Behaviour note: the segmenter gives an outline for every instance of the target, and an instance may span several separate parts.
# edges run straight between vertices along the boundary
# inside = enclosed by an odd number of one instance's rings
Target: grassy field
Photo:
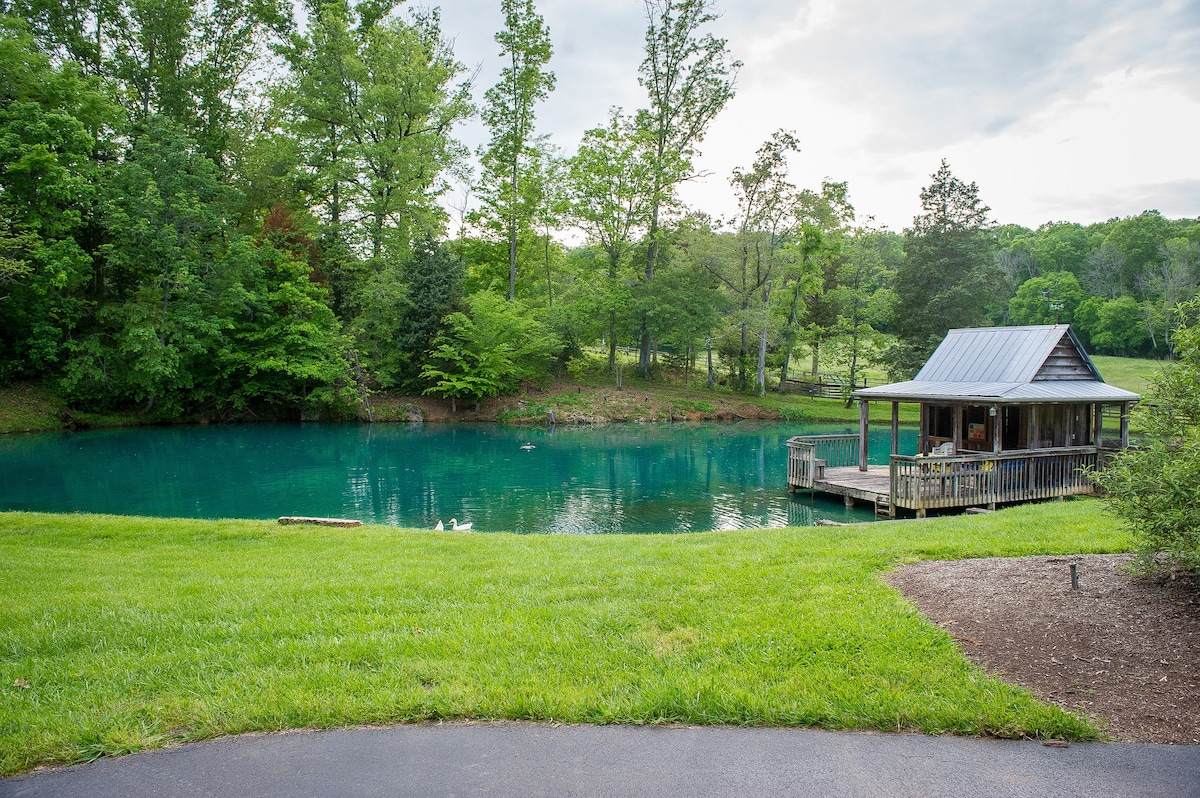
[[[564,722],[789,725],[1008,736],[1095,738],[1094,726],[975,669],[961,656],[949,634],[930,624],[879,579],[895,563],[925,558],[1125,551],[1130,542],[1094,500],[1018,507],[992,515],[842,527],[601,538],[430,533],[379,527],[344,530],[245,522],[0,513],[0,775],[19,773],[42,763],[66,763],[231,733],[452,718],[529,719]]]
[[[1149,376],[1163,369],[1164,363],[1158,360],[1104,356],[1092,356],[1092,360],[1106,382],[1143,395],[1149,385]]]

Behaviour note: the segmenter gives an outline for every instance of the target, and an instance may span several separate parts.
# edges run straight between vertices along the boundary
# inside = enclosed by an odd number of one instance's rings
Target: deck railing
[[[890,462],[890,490],[893,505],[915,510],[1000,504],[1091,493],[1094,487],[1087,470],[1100,464],[1096,447],[1072,447],[1045,450],[963,455],[944,457],[921,457],[893,455]]]
[[[812,488],[815,479],[819,479],[823,468],[855,466],[858,464],[859,438],[858,434],[840,434],[836,435],[814,435],[793,437],[786,442],[788,449],[788,488]]]

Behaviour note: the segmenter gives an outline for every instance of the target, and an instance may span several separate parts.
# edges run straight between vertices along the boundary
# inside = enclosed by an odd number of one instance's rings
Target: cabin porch
[[[874,503],[877,514],[895,518],[898,508],[910,510],[921,518],[931,509],[982,507],[993,509],[998,505],[1093,493],[1089,471],[1101,465],[1102,451],[1094,446],[933,456],[891,454],[888,465],[859,466],[858,435],[829,435],[821,436],[798,436],[788,440],[788,490],[812,490],[842,497],[849,504],[860,501]]]

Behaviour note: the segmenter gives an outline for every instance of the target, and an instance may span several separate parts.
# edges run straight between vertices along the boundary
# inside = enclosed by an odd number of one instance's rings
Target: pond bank
[[[799,421],[833,421],[858,423],[858,407],[845,408],[843,401],[769,392],[762,397],[665,381],[626,379],[624,387],[564,381],[527,389],[521,395],[490,398],[479,404],[463,402],[453,409],[449,400],[378,392],[370,397],[373,420],[383,422],[491,422],[533,425],[548,425],[551,411],[557,424],[583,424],[758,420]],[[28,383],[19,383],[0,388],[0,433],[48,431],[67,429],[143,426],[176,423],[208,423],[213,419],[197,414],[171,419],[132,411],[101,413],[73,409],[46,387]],[[890,410],[879,403],[872,407],[872,421],[887,422]],[[916,424],[915,408],[901,407],[901,421]],[[359,413],[360,422],[369,420],[365,409]]]

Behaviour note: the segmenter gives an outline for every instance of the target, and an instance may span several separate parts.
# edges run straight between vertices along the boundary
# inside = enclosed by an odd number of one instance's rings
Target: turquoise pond
[[[846,509],[840,501],[786,492],[786,440],[795,435],[857,431],[846,425],[763,422],[718,422],[709,424],[619,424],[590,427],[533,428],[468,424],[264,425],[150,428],[0,436],[0,509],[203,518],[270,518],[291,515],[349,518],[404,527],[432,528],[438,520],[471,521],[476,531],[513,531],[521,533],[665,533],[814,524],[818,520],[871,521],[870,508]],[[886,463],[890,430],[873,430],[869,450]],[[901,452],[916,451],[916,429],[902,429]]]

